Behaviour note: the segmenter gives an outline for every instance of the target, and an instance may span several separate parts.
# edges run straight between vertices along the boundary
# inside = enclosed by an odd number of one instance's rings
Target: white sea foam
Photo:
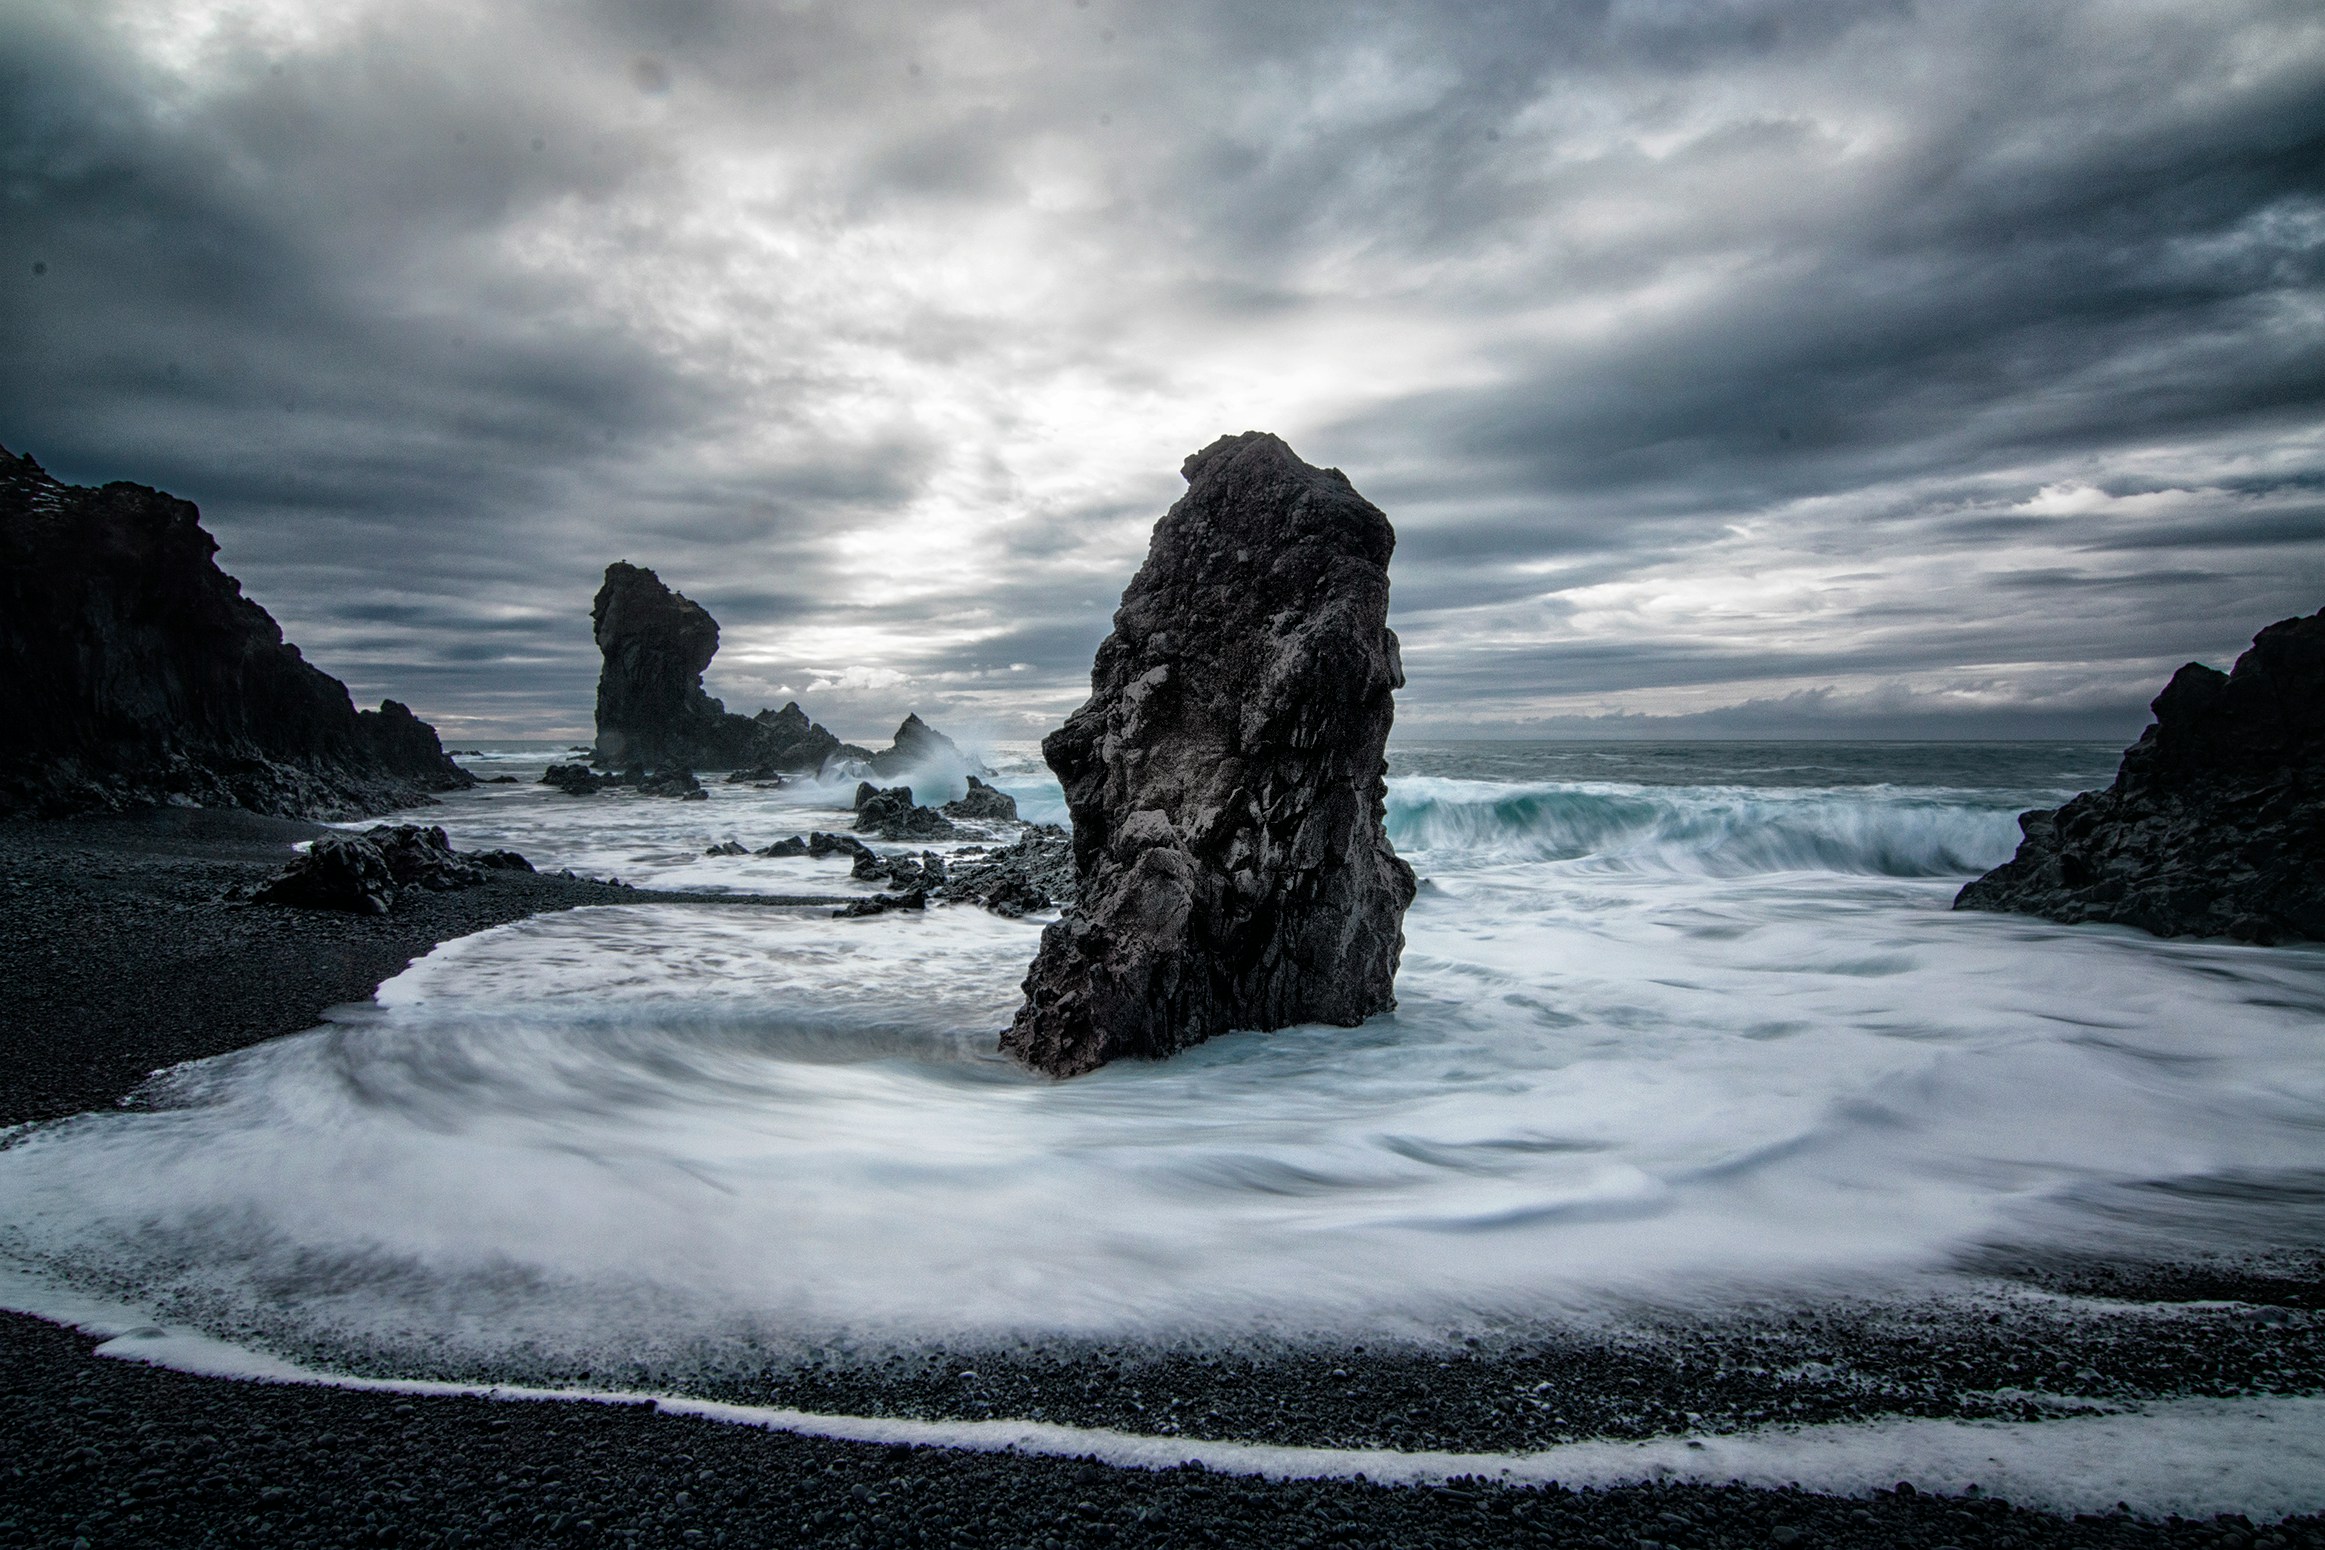
[[[1571,1317],[1636,1300],[1718,1309],[1740,1297],[1931,1286],[1982,1245],[2198,1253],[2325,1241],[2325,956],[1949,912],[1960,873],[2007,855],[2023,790],[1562,785],[1426,776],[1393,784],[1392,829],[1428,883],[1410,916],[1398,1011],[1356,1028],[1222,1038],[1163,1065],[1123,1064],[1065,1084],[1032,1078],[993,1052],[1040,928],[962,907],[858,921],[759,907],[640,905],[543,916],[442,946],[327,1028],[176,1071],[148,1107],[20,1130],[0,1152],[0,1264],[50,1300],[96,1287],[150,1321],[408,1372],[509,1364],[617,1375],[631,1363],[711,1367],[834,1342],[1323,1333],[1359,1338]],[[844,866],[701,856],[703,845],[841,824],[839,792],[718,788],[709,803],[566,797],[523,786],[473,793],[438,813],[461,845],[512,844],[544,863],[693,888],[833,890]],[[1057,796],[1021,759],[1001,780],[1037,812]]]
[[[137,1310],[67,1293],[0,1268],[0,1306],[31,1307],[104,1338],[98,1354],[216,1376],[416,1395],[471,1394],[511,1403],[651,1402],[666,1413],[805,1435],[849,1440],[1103,1460],[1123,1467],[1157,1469],[1194,1461],[1214,1471],[1279,1479],[1360,1477],[1383,1484],[1432,1484],[1465,1477],[1590,1489],[1654,1482],[1732,1483],[1860,1495],[1902,1480],[1941,1494],[1982,1493],[2052,1512],[2106,1511],[2120,1505],[2148,1518],[2242,1512],[2262,1520],[2325,1509],[2325,1397],[2163,1400],[2034,1423],[1902,1418],[1566,1444],[1531,1452],[1463,1452],[1291,1446],[1171,1437],[1021,1420],[934,1420],[829,1414],[636,1392],[354,1377],[317,1371],[213,1336],[145,1323]]]

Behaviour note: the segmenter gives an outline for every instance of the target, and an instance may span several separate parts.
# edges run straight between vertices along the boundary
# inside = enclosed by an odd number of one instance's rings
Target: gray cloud
[[[1183,454],[1219,433],[1264,425],[1347,472],[1400,524],[1395,621],[1408,642],[1404,724],[1427,731],[2132,733],[2161,674],[2189,655],[2222,660],[2268,619],[2325,605],[2325,48],[2306,6],[2253,0],[2166,13],[2125,4],[1623,3],[1443,7],[829,3],[455,7],[39,1],[0,18],[0,439],[75,480],[137,479],[199,500],[232,568],[313,656],[365,694],[406,697],[457,735],[585,729],[595,665],[585,610],[607,560],[652,564],[725,625],[713,687],[744,704],[783,692],[860,737],[917,708],[996,737],[1030,735],[1070,706]]]

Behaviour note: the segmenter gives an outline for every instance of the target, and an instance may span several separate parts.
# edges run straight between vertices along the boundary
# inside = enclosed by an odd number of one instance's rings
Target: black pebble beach
[[[2325,1519],[2156,1521],[2117,1512],[2072,1518],[1901,1485],[1859,1499],[1735,1486],[1650,1485],[1578,1493],[1461,1479],[1441,1486],[1262,1480],[1189,1468],[1152,1472],[1053,1458],[837,1442],[663,1414],[652,1407],[434,1397],[199,1377],[94,1355],[95,1338],[19,1315],[0,1315],[0,1546],[632,1546],[1571,1545],[1603,1550],[1840,1546],[2325,1545]],[[943,1360],[779,1372],[733,1398],[860,1414],[1032,1417],[1184,1435],[1371,1446],[1518,1450],[1566,1439],[1875,1415],[2008,1415],[1997,1390],[2111,1398],[2312,1393],[2325,1389],[2325,1301],[2314,1262],[2270,1268],[1998,1266],[1996,1285],[2114,1299],[2123,1312],[2107,1322],[1999,1314],[1966,1304],[1917,1317],[1847,1308],[1594,1345],[1229,1355],[1065,1349],[979,1357],[974,1383]],[[581,881],[504,872],[482,887],[410,897],[384,918],[326,914],[244,902],[314,826],[235,813],[172,809],[134,816],[0,824],[0,1124],[19,1125],[130,1101],[152,1071],[313,1027],[328,1006],[358,1001],[434,943],[545,910],[669,897]]]

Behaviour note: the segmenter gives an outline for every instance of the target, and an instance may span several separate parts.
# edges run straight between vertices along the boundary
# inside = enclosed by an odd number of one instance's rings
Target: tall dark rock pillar
[[[703,734],[717,727],[726,712],[702,690],[702,675],[719,647],[718,623],[699,605],[662,583],[653,571],[617,561],[609,566],[592,610],[593,632],[604,659],[596,701],[597,763],[617,768],[691,766],[702,759]]]
[[[1311,468],[1272,434],[1225,437],[1185,460],[1189,491],[1161,520],[1094,662],[1092,696],[1042,747],[1063,786],[1073,821],[1078,904],[1044,934],[1019,1014],[1001,1041],[1006,1052],[1051,1075],[1072,1076],[1124,1056],[1159,1058],[1221,1033],[1317,1022],[1348,1026],[1394,1006],[1393,985],[1415,878],[1384,836],[1385,744],[1402,675],[1397,640],[1386,624],[1393,529],[1338,470]]]

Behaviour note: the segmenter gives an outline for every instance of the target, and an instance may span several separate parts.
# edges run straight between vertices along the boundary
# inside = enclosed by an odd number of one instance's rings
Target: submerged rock
[[[615,774],[598,774],[585,765],[574,763],[550,764],[537,784],[551,786],[569,795],[588,795],[623,785],[622,776]]]
[[[884,893],[852,902],[833,910],[833,918],[860,918],[896,911],[924,911],[926,907],[926,894],[918,889],[902,894]]]
[[[306,662],[272,618],[214,563],[217,546],[192,504],[125,482],[94,489],[63,485],[32,461],[0,451],[0,760],[0,811],[54,812],[166,804],[238,807],[285,817],[345,818],[428,804],[435,793],[473,786],[474,778],[445,755],[434,730],[398,701],[358,712],[341,682]]]
[[[708,800],[708,793],[691,770],[682,766],[650,774],[643,771],[630,771],[625,782],[643,795],[671,797],[683,800]]]
[[[987,821],[1017,821],[1019,815],[1015,799],[989,785],[972,773],[966,777],[968,788],[964,796],[944,804],[938,811],[952,818]]]
[[[2013,859],[1962,889],[1955,908],[2028,913],[2067,923],[2106,922],[2135,926],[2161,936],[2226,936],[2252,941],[2325,940],[2325,611],[2264,628],[2227,675],[2197,662],[2184,665],[2150,705],[2156,720],[2127,752],[2109,789],[2081,794],[2059,809],[2030,811],[2019,818],[2024,838]]]
[[[770,858],[801,857],[823,858],[835,855],[846,855],[860,865],[867,858],[877,859],[869,847],[852,835],[819,831],[805,837],[795,835],[753,853],[758,856]]]
[[[1402,674],[1396,638],[1386,627],[1391,525],[1337,470],[1311,468],[1271,434],[1225,437],[1185,461],[1189,491],[1162,519],[1094,663],[1092,697],[1043,743],[1072,813],[1078,896],[1072,911],[1046,930],[1003,1049],[1039,1070],[1066,1077],[1128,1055],[1157,1058],[1232,1029],[1268,1030],[1309,1021],[1348,1026],[1394,1006],[1393,985],[1415,878],[1385,839],[1385,743]]]

